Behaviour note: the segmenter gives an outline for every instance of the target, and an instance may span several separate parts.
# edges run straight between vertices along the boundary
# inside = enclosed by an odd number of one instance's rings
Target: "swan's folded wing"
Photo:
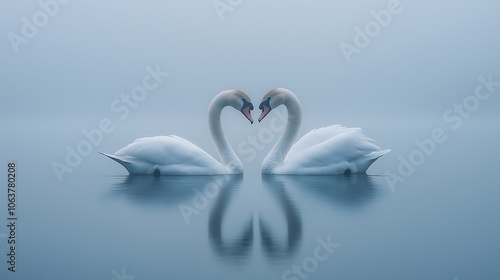
[[[347,128],[343,126],[339,125],[331,125],[331,126],[314,129],[307,133],[294,144],[291,148],[288,154],[290,155],[297,154],[319,144],[320,144],[340,134],[350,131],[361,131],[361,129],[356,127],[357,128]]]
[[[129,157],[146,162],[161,165],[165,165],[180,164],[190,166],[206,166],[218,163],[216,160],[203,150],[191,142],[181,137],[173,135],[168,136],[164,136],[146,137],[137,139],[132,143],[116,152],[115,155],[129,158]]]
[[[360,158],[373,159],[374,156],[379,157],[381,149],[373,143],[373,140],[365,136],[360,128],[349,128],[334,126],[311,131],[296,143],[302,145],[298,148],[292,148],[286,157],[283,166],[292,170],[309,169],[326,169],[330,170],[346,168],[350,167],[350,162],[359,161]],[[313,144],[308,146],[306,144]]]

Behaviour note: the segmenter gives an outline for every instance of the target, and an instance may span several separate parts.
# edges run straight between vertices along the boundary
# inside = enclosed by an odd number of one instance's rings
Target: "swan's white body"
[[[222,109],[227,106],[231,106],[235,108],[243,104],[242,113],[246,106],[245,99],[250,100],[247,95],[240,91],[234,90],[228,90],[220,93],[213,99],[209,107],[209,123],[210,129],[217,151],[221,158],[222,163],[215,159],[206,152],[191,142],[181,137],[173,135],[139,138],[127,146],[119,150],[113,155],[101,153],[116,161],[125,167],[130,174],[152,175],[209,175],[232,174],[241,174],[244,170],[241,162],[231,147],[222,130],[220,119]],[[251,121],[250,108],[243,113]]]
[[[351,173],[364,173],[375,160],[390,151],[381,149],[373,143],[373,140],[365,136],[360,128],[348,128],[338,125],[334,125],[313,130],[305,135],[294,144],[301,122],[302,115],[299,101],[293,93],[285,89],[274,89],[265,96],[261,106],[263,113],[259,121],[273,108],[283,104],[288,110],[288,120],[284,131],[279,140],[266,157],[262,164],[262,174],[287,174],[320,175]],[[262,106],[266,102],[269,107]]]

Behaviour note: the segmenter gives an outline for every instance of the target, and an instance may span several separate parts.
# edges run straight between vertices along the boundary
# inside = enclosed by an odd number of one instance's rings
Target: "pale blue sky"
[[[348,64],[339,47],[340,42],[353,43],[355,26],[362,28],[372,19],[369,11],[387,9],[388,1],[245,1],[224,14],[221,22],[210,0],[189,1],[72,1],[61,7],[54,17],[26,44],[21,44],[17,55],[8,40],[9,31],[21,35],[22,17],[30,19],[41,9],[37,3],[12,1],[2,4],[0,33],[4,38],[1,43],[0,92],[3,98],[0,112],[1,116],[82,116],[108,113],[111,102],[140,82],[148,65],[157,65],[172,74],[151,99],[143,102],[143,114],[151,113],[157,116],[161,107],[169,107],[163,115],[185,112],[186,104],[203,113],[213,94],[228,88],[241,88],[257,101],[272,87],[285,87],[295,91],[305,105],[316,108],[309,114],[336,111],[336,119],[345,114],[385,114],[391,116],[405,114],[438,114],[473,90],[478,75],[492,73],[500,75],[500,17],[500,1],[401,1],[402,13],[392,16],[391,22]]]

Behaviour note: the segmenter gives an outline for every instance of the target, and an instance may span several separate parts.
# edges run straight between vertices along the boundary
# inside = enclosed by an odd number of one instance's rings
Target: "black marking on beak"
[[[259,104],[259,109],[262,110],[264,110],[264,106],[266,106],[270,109],[272,110],[271,106],[270,105],[270,101],[271,97],[270,97],[266,100],[261,102],[260,106]]]
[[[246,108],[246,107],[250,107],[250,110],[253,110],[254,108],[253,104],[252,103],[247,101],[247,100],[243,98],[242,101],[243,99],[243,103],[244,103],[242,108],[240,109],[242,110]]]

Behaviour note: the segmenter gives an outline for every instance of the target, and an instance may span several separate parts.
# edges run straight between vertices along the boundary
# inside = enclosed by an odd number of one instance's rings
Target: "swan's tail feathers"
[[[385,149],[387,150],[375,151],[370,153],[351,162],[356,168],[356,169],[358,173],[362,172],[366,172],[366,171],[370,166],[374,162],[379,158],[384,155],[390,152],[392,150],[388,149]]]
[[[102,152],[98,152],[98,153],[103,155],[119,163],[126,168],[129,173],[131,173],[132,163],[123,158],[119,156],[107,154]]]
[[[388,149],[386,149],[384,150],[372,152],[370,154],[366,155],[370,158],[376,159],[390,152],[392,150]]]

